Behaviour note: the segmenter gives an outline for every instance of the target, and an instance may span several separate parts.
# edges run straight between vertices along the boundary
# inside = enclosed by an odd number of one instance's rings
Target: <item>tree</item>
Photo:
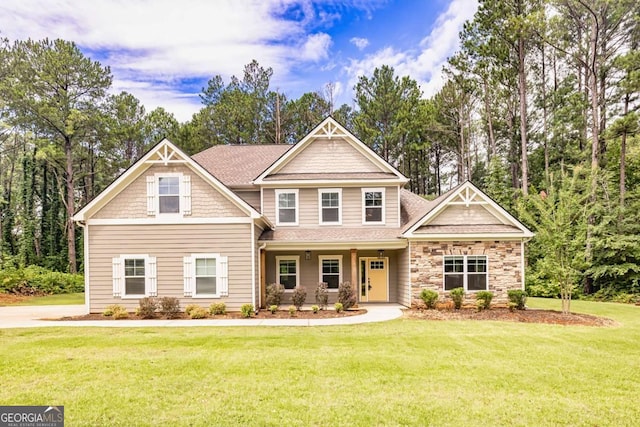
[[[41,41],[16,41],[9,51],[10,73],[0,84],[0,94],[11,112],[10,121],[18,126],[34,129],[48,138],[51,144],[49,160],[61,173],[64,178],[64,196],[63,200],[66,210],[66,224],[68,259],[68,270],[73,273],[77,271],[75,226],[72,217],[76,207],[75,183],[78,171],[75,167],[75,155],[79,144],[94,132],[100,115],[100,106],[104,103],[106,89],[110,87],[112,78],[108,67],[103,68],[100,64],[85,57],[73,42],[46,39]]]

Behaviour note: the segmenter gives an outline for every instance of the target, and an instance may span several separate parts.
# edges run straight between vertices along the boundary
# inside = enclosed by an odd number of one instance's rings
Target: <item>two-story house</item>
[[[372,151],[330,116],[295,145],[218,145],[190,157],[167,140],[161,141],[73,217],[84,229],[86,298],[89,311],[100,312],[109,304],[119,303],[132,310],[144,296],[170,296],[179,298],[183,307],[194,302],[204,306],[223,300],[231,311],[246,303],[264,307],[266,284],[280,282],[290,292],[297,284],[308,288],[307,302],[313,303],[316,284],[326,281],[334,302],[339,284],[348,281],[355,287],[359,302],[394,302],[410,307],[423,288],[435,289],[445,297],[449,290],[462,286],[470,295],[477,290],[492,290],[498,299],[505,299],[507,290],[524,288],[524,243],[533,235],[527,228],[468,181],[430,202],[404,189],[408,179]]]

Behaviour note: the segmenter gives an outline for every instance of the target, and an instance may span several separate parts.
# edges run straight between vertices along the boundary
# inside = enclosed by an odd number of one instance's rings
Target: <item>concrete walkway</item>
[[[395,304],[370,304],[360,306],[368,311],[365,314],[338,318],[308,319],[219,319],[177,320],[97,320],[75,321],[43,320],[86,314],[86,309],[84,305],[52,306],[20,306],[0,307],[0,328],[65,327],[158,327],[167,326],[174,327],[217,326],[313,326],[346,325],[387,321],[401,317],[403,306]]]

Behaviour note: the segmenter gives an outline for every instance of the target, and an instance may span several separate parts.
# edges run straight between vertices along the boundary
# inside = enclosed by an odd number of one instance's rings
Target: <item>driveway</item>
[[[387,321],[401,317],[403,306],[395,304],[373,304],[361,306],[368,311],[361,315],[337,318],[313,319],[209,319],[187,320],[102,320],[70,321],[48,320],[69,316],[84,315],[87,311],[84,305],[30,306],[20,306],[0,307],[0,328],[59,327],[157,327],[165,326],[178,327],[209,326],[312,326],[345,325]]]

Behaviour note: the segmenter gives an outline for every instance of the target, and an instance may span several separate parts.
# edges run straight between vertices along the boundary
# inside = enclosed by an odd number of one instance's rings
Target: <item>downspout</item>
[[[258,247],[258,254],[260,255],[262,251],[266,248],[266,243],[264,243]],[[262,271],[261,260],[261,256],[258,256],[258,269],[260,275]],[[261,293],[259,293],[258,304],[256,307],[256,312],[259,307],[261,307]],[[262,278],[260,276],[259,278],[259,286],[261,286],[261,282]],[[254,288],[253,287],[255,293],[255,286]]]
[[[90,306],[89,267],[89,245],[88,230],[88,226],[85,221],[76,221],[79,226],[83,229],[83,255],[84,277],[85,306],[87,315],[90,311]]]

